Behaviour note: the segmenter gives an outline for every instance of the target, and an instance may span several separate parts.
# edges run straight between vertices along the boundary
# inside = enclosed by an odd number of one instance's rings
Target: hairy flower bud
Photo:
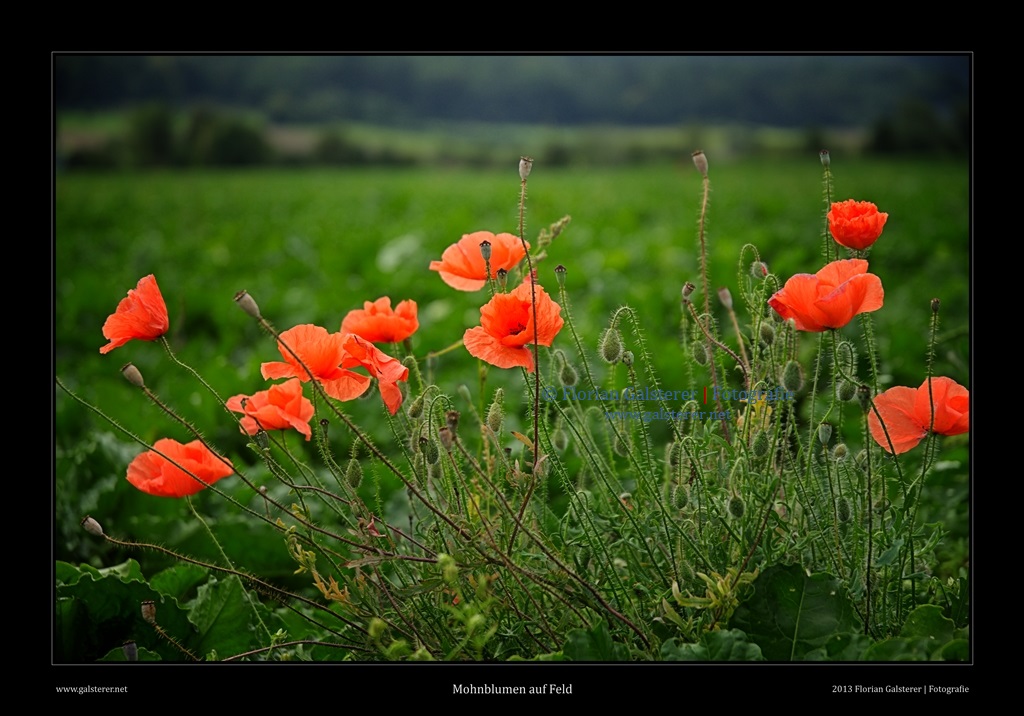
[[[622,363],[628,367],[634,365],[634,355],[632,351],[627,350],[623,352],[622,357]]]
[[[571,387],[576,385],[578,381],[578,374],[574,367],[566,361],[562,367],[559,376],[560,381],[563,386]]]
[[[838,443],[833,450],[833,456],[837,461],[841,461],[845,460],[848,455],[848,448],[845,443]]]
[[[750,271],[752,276],[756,279],[764,279],[768,274],[768,266],[762,261],[755,261],[751,263]]]
[[[763,430],[758,432],[755,436],[752,447],[752,452],[755,457],[762,458],[769,453],[770,445],[770,440],[766,431]]]
[[[408,412],[409,417],[413,419],[417,419],[422,415],[424,407],[425,397],[424,395],[420,395],[409,405]]]
[[[839,383],[837,392],[840,399],[845,402],[849,402],[855,398],[857,394],[857,385],[852,382],[843,380]]]
[[[673,486],[671,494],[671,502],[676,509],[681,510],[685,508],[688,503],[688,495],[686,487],[683,485],[678,484]]]
[[[742,518],[745,512],[745,504],[742,498],[739,495],[735,495],[730,498],[728,505],[729,514],[736,519]]]
[[[611,364],[617,363],[622,358],[623,348],[621,335],[616,328],[607,328],[602,336],[599,346],[599,351],[602,358],[607,362]]]
[[[709,360],[709,356],[705,344],[696,342],[692,344],[691,351],[695,362],[702,366],[707,364]]]
[[[488,410],[486,417],[486,423],[489,429],[496,434],[501,432],[503,420],[503,389],[498,388]]]
[[[432,465],[437,463],[440,457],[440,453],[438,445],[436,441],[426,438],[421,438],[420,445],[425,459],[427,463]],[[447,431],[447,428],[442,428],[441,431]]]
[[[827,423],[822,423],[818,425],[817,434],[818,438],[822,445],[827,445],[831,437],[833,429],[831,424]]]
[[[775,339],[775,331],[773,327],[770,323],[761,323],[759,329],[759,336],[761,341],[764,345],[769,346],[773,344]]]
[[[257,304],[247,291],[243,290],[235,294],[234,299],[237,305],[248,315],[253,318],[260,319],[261,315]]]
[[[568,445],[568,436],[565,430],[558,428],[552,434],[551,438],[552,446],[559,452],[564,452]]]
[[[782,377],[782,385],[787,391],[798,392],[803,387],[804,381],[802,369],[799,363],[795,360],[791,360],[784,366]]]
[[[360,464],[356,458],[352,458],[348,463],[345,474],[345,478],[349,485],[354,489],[358,489],[363,478],[363,472]]]
[[[852,514],[852,508],[849,500],[845,496],[838,499],[837,504],[837,514],[839,521],[844,523],[850,521]]]

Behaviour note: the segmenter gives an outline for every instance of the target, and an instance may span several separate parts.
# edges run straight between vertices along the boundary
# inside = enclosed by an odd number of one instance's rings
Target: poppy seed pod
[[[100,537],[104,536],[104,533],[100,524],[93,518],[87,515],[81,522],[81,526],[90,534]]]
[[[456,433],[458,428],[460,413],[454,410],[450,410],[446,412],[446,423],[448,428],[454,433]]]
[[[818,426],[817,435],[819,440],[823,445],[827,445],[831,437],[833,428],[831,424],[827,423],[822,423]]]
[[[489,261],[491,257],[492,253],[491,248],[491,243],[486,240],[480,242],[479,246],[481,254],[485,261]]]
[[[125,660],[129,662],[138,662],[138,650],[137,643],[131,639],[123,643],[122,647],[122,651],[125,657]]]
[[[152,625],[156,625],[156,605],[154,600],[147,600],[142,602],[140,606],[142,618],[148,623]]]
[[[243,290],[235,294],[234,299],[237,305],[248,315],[253,318],[260,319],[261,315],[257,304],[247,291]]]
[[[689,303],[691,295],[693,294],[696,288],[695,284],[689,281],[684,284],[681,291],[682,299],[683,303]]]
[[[718,294],[720,301],[726,309],[731,310],[733,307],[733,300],[728,287],[722,287],[718,289]]]
[[[443,427],[438,430],[438,436],[442,445],[446,451],[450,451],[453,443],[454,437],[451,430],[447,427]]]
[[[936,298],[932,298],[930,304],[932,313],[936,315],[939,311],[940,305],[940,299]]]
[[[519,163],[519,174],[524,183],[532,170],[532,166],[534,161],[532,157],[522,156]]]
[[[828,149],[822,149],[819,153],[821,164],[825,167],[830,167],[830,155]]]
[[[556,279],[560,288],[564,288],[565,281],[565,277],[567,270],[565,266],[559,263],[554,270],[556,275]]]
[[[122,374],[129,383],[138,388],[144,388],[145,386],[142,374],[133,364],[129,363],[124,365],[121,369]]]
[[[692,153],[692,158],[695,166],[704,178],[707,178],[708,174],[708,162],[703,150],[698,149]]]

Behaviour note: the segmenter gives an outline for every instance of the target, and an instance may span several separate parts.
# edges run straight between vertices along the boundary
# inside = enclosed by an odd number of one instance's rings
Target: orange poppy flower
[[[355,334],[373,343],[383,343],[400,342],[411,336],[419,327],[417,315],[417,304],[411,300],[401,301],[396,308],[392,310],[390,297],[383,297],[373,302],[364,302],[364,308],[350,311],[342,321],[341,331]]]
[[[240,421],[243,430],[250,435],[256,434],[261,428],[265,430],[282,430],[293,428],[303,434],[308,442],[312,438],[309,422],[315,412],[312,404],[303,394],[301,381],[294,377],[284,383],[271,386],[268,390],[255,393],[251,396],[237,395],[229,399],[226,404],[229,409],[244,414]]]
[[[169,319],[165,303],[153,274],[140,278],[136,288],[128,291],[127,297],[120,301],[115,312],[107,318],[102,328],[103,335],[111,342],[99,349],[101,354],[105,354],[133,339],[154,340],[166,333],[169,328]]]
[[[499,269],[511,270],[524,258],[526,251],[520,238],[508,233],[496,234],[485,231],[480,231],[464,235],[459,242],[451,245],[443,252],[441,261],[431,261],[429,268],[438,272],[445,283],[456,289],[466,291],[476,291],[484,286],[488,278],[486,264],[479,247],[481,242],[487,240],[491,245],[491,256],[490,261],[491,277],[495,277]]]
[[[340,367],[347,356],[344,346],[345,335],[338,333],[329,333],[325,328],[309,324],[303,324],[281,332],[280,337],[295,353],[319,382],[328,395],[342,401],[351,400],[361,395],[368,387],[371,381],[365,376]],[[279,350],[286,362],[268,362],[261,365],[261,373],[265,379],[271,379],[295,377],[304,382],[310,381],[310,376],[285,347],[279,343]]]
[[[851,200],[833,203],[827,215],[830,232],[837,243],[851,249],[862,250],[872,245],[880,236],[888,217],[888,213],[880,212],[874,203]]]
[[[341,364],[343,368],[360,366],[366,368],[377,381],[382,398],[391,416],[397,412],[402,402],[402,393],[396,382],[408,380],[409,369],[398,360],[382,352],[366,339],[354,334],[344,336],[343,346],[346,356]]]
[[[768,302],[783,319],[794,319],[798,330],[816,332],[844,327],[857,314],[878,310],[883,304],[884,294],[881,281],[876,275],[867,273],[868,262],[861,259],[849,259],[829,263],[815,274],[798,274],[790,278],[782,289],[774,294]]]
[[[886,452],[904,453],[916,446],[928,433],[930,427],[936,433],[949,436],[969,432],[969,391],[949,378],[937,377],[931,379],[931,397],[927,380],[917,389],[906,387],[893,387],[875,397],[874,403],[882,421],[874,411],[869,412],[868,417],[870,431],[873,438]],[[934,423],[932,419],[932,407],[934,403]],[[889,438],[892,442],[892,451],[889,444]]]
[[[535,369],[532,352],[528,345],[534,342],[534,324],[531,303],[531,282],[527,280],[508,294],[496,294],[481,310],[481,326],[468,329],[464,335],[464,344],[470,354],[499,368],[508,368],[520,366],[531,372]],[[561,307],[549,297],[539,283],[536,287],[537,345],[550,346],[563,325],[563,320],[560,315]]]
[[[154,449],[138,455],[129,465],[127,471],[127,480],[138,489],[148,494],[163,497],[183,497],[197,493],[210,484],[234,473],[231,464],[213,453],[198,440],[183,445],[176,440],[164,438],[155,442]],[[177,467],[170,459],[182,467]]]

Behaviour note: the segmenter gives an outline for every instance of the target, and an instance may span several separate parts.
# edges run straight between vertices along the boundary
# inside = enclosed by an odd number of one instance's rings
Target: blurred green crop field
[[[159,345],[134,341],[108,355],[100,355],[102,323],[142,275],[155,274],[170,311],[169,339],[181,359],[198,369],[223,397],[265,389],[259,363],[280,359],[273,341],[233,304],[233,294],[246,288],[278,330],[312,322],[336,332],[346,312],[381,296],[418,302],[421,328],[411,341],[418,357],[450,346],[475,324],[486,295],[454,292],[426,267],[450,244],[471,231],[516,232],[519,183],[514,157],[506,173],[459,170],[274,170],[58,175],[56,183],[55,303],[56,375],[75,392],[148,441],[175,433],[172,424],[118,374],[128,360],[140,368],[149,387],[193,421],[216,444],[243,455],[246,440],[201,386],[167,360]],[[593,352],[611,310],[628,303],[640,312],[664,385],[685,388],[679,360],[680,288],[688,280],[699,285],[697,223],[701,181],[689,162],[683,166],[641,169],[549,170],[537,164],[529,181],[526,238],[568,214],[573,220],[540,267],[540,281],[556,296],[554,265],[564,264],[573,317]],[[896,384],[920,385],[925,368],[930,298],[942,299],[942,320],[935,372],[969,386],[970,171],[966,161],[905,162],[851,161],[833,156],[835,199],[871,200],[890,215],[884,234],[872,250],[870,264],[885,286],[885,308],[874,315],[883,375]],[[821,268],[825,209],[820,162],[814,154],[805,161],[718,162],[711,156],[711,200],[708,230],[712,285],[735,287],[755,256],[740,249],[750,243],[780,278]],[[56,388],[55,436],[57,452],[68,455],[113,428]],[[64,479],[132,492],[116,459],[103,474],[64,474],[77,463],[69,459],[58,462],[58,509],[79,517],[91,508],[87,500],[64,505]],[[441,389],[452,394],[464,382],[479,401],[477,362],[460,348],[438,358],[434,367]],[[359,424],[385,426],[378,397],[351,405]],[[522,383],[513,371],[490,370],[487,387]],[[570,336],[562,334],[555,345],[573,353]],[[139,449],[122,435],[129,456]],[[68,542],[57,551],[75,552]]]

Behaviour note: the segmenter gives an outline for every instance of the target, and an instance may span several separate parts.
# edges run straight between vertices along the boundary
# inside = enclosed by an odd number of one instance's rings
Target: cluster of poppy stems
[[[362,395],[375,377],[386,408],[393,416],[403,403],[399,382],[407,381],[409,368],[377,348],[374,343],[398,343],[408,339],[419,329],[416,301],[404,300],[392,309],[390,297],[382,297],[346,314],[337,333],[309,323],[281,332],[278,347],[284,361],[262,363],[261,374],[266,380],[288,379],[251,395],[235,395],[226,402],[228,409],[241,414],[240,429],[253,436],[261,430],[296,430],[309,441],[314,407],[303,394],[303,384],[314,378],[328,396],[344,402]],[[536,369],[530,345],[551,346],[562,327],[561,308],[529,274],[523,282],[507,293],[497,293],[480,310],[480,325],[466,330],[462,342],[471,355],[499,368]],[[798,330],[816,332],[845,327],[855,315],[880,309],[885,298],[881,282],[861,257],[831,262],[815,274],[796,274],[767,302],[784,319],[792,319]],[[914,448],[930,431],[952,436],[969,430],[969,391],[946,377],[928,379],[920,388],[894,387],[876,396],[868,418],[871,435],[884,450],[898,454]],[[231,462],[209,450],[199,439],[184,445],[168,437],[154,442],[153,449],[137,456],[128,467],[127,480],[142,491],[155,496],[181,497],[193,494],[234,472]],[[473,292],[519,265],[530,245],[512,234],[478,231],[464,236],[428,266],[451,288]],[[102,331],[109,343],[99,349],[104,354],[134,339],[157,340],[169,330],[168,310],[153,274],[142,278],[104,323]],[[827,216],[830,232],[837,243],[854,251],[866,251],[880,236],[888,216],[871,203],[851,200],[833,204]],[[352,368],[364,368],[370,375],[353,372]]]

